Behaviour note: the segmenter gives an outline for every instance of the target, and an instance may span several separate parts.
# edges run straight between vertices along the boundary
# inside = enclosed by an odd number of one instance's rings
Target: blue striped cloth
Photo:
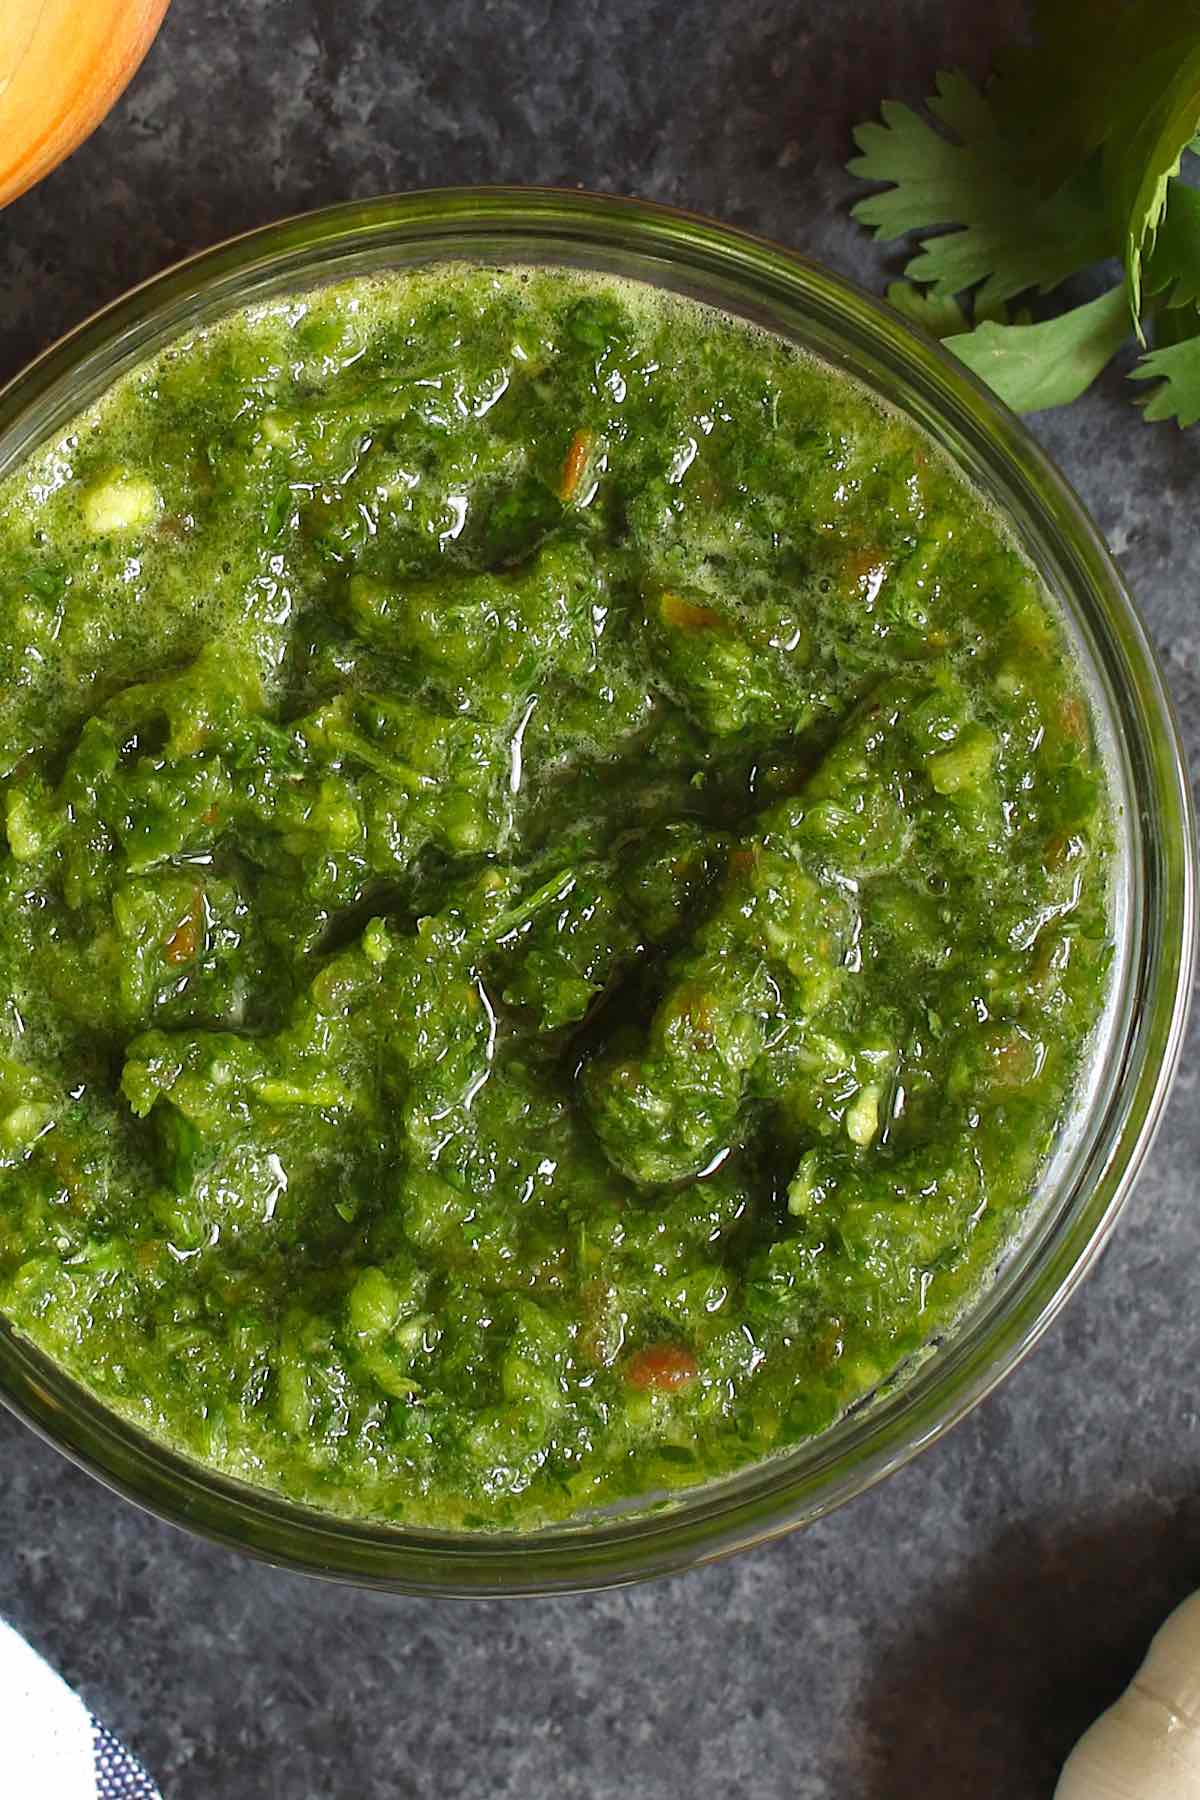
[[[53,1669],[11,1628],[0,1622],[0,1735],[2,1770],[0,1788],[5,1800],[162,1800],[158,1789],[143,1767],[89,1710]]]

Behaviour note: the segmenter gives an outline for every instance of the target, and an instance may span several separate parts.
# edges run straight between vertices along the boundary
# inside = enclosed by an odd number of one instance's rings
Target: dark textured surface
[[[7,1419],[0,1419],[0,1610],[26,1631],[157,1773],[170,1800],[433,1800],[735,1794],[742,1800],[1027,1800],[1051,1794],[1056,1766],[1078,1730],[1126,1679],[1165,1608],[1200,1580],[1195,1262],[1200,1236],[1195,1174],[1200,1154],[1194,1071],[1187,1061],[1163,1133],[1121,1230],[1097,1272],[1028,1364],[947,1440],[882,1488],[798,1539],[655,1588],[579,1600],[463,1607],[362,1597],[270,1572],[188,1540],[114,1500]],[[687,204],[780,236],[877,285],[885,265],[846,217],[848,129],[889,91],[916,98],[936,66],[959,61],[980,71],[1021,10],[957,0],[611,0],[600,8],[569,0],[176,0],[163,35],[115,116],[68,164],[0,218],[0,372],[8,372],[64,326],[177,255],[284,212],[385,188],[490,180],[573,182]],[[1200,538],[1195,527],[1200,438],[1138,424],[1116,379],[1038,429],[1096,512],[1152,623],[1195,751],[1200,750]]]

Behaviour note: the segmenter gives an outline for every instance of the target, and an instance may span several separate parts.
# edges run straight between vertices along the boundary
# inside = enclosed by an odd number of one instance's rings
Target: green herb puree
[[[1110,946],[1108,789],[1079,672],[1046,594],[995,518],[917,430],[832,370],[705,308],[596,278],[449,268],[278,300],[195,332],[136,370],[0,487],[0,1304],[16,1327],[130,1421],[218,1469],[330,1509],[441,1526],[522,1526],[727,1471],[817,1433],[955,1320],[1006,1249],[1067,1114],[1106,991]]]

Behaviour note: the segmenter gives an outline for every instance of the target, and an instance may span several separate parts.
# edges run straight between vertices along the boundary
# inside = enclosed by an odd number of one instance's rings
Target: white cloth
[[[35,1651],[12,1629],[0,1621],[0,1793],[4,1800],[157,1800],[157,1791],[143,1769],[89,1712],[81,1700]]]

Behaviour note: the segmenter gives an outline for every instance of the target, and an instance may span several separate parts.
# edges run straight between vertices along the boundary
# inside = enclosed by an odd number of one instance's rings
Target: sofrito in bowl
[[[1032,1343],[1106,1235],[1157,1121],[1178,1049],[1193,948],[1191,808],[1169,704],[1139,621],[1080,506],[1017,422],[955,363],[853,288],[782,250],[685,215],[599,197],[485,190],[394,198],[283,223],[182,265],[100,315],[16,380],[0,404],[0,1385],[10,1404],[107,1481],[172,1518],[281,1562],[381,1585],[445,1592],[547,1591],[658,1574],[799,1525],[874,1481],[959,1417]]]

